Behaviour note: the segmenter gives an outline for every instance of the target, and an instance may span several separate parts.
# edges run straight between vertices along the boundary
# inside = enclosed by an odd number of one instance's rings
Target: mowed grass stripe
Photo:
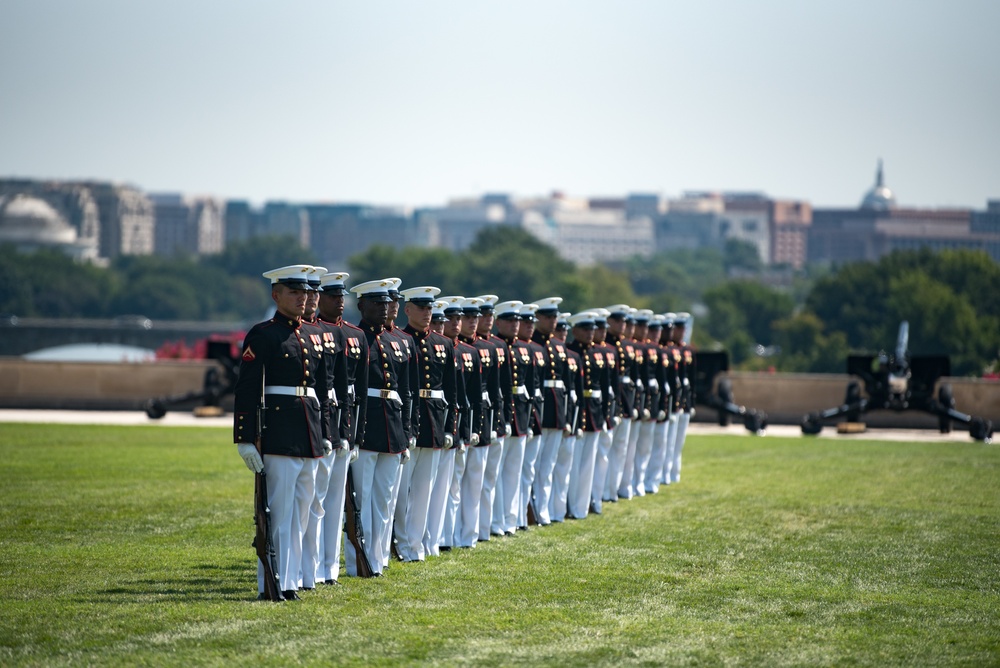
[[[257,604],[252,535],[252,479],[221,429],[0,424],[0,476],[4,511],[0,522],[0,665],[202,665],[242,663],[333,665],[915,665],[1000,663],[1000,449],[976,443],[941,444],[706,436],[688,438],[682,482],[645,498],[605,505],[604,515],[530,531],[413,565],[394,564],[381,580],[342,580],[344,586],[307,592],[299,604]]]

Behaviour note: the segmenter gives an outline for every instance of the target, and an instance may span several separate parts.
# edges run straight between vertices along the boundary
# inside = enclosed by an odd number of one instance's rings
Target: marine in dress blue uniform
[[[272,282],[272,293],[277,309],[274,317],[251,328],[244,339],[239,375],[234,390],[234,438],[241,456],[253,472],[265,471],[271,520],[271,540],[277,555],[279,586],[286,599],[296,600],[302,557],[302,542],[313,494],[317,460],[332,450],[332,427],[327,373],[321,370],[328,360],[321,347],[322,330],[302,322],[311,265],[293,265],[264,273]],[[256,414],[264,399],[263,432],[258,433]],[[258,563],[258,591],[263,594],[263,568]],[[253,444],[260,437],[261,455]]]
[[[543,397],[542,420],[542,434],[533,486],[534,510],[538,524],[544,526],[551,522],[549,507],[552,493],[553,473],[563,435],[570,431],[567,403],[573,381],[569,366],[565,344],[553,336],[559,312],[560,297],[551,297],[534,302],[538,305],[533,341],[543,348],[542,393]]]
[[[427,555],[423,539],[427,531],[431,494],[440,465],[441,451],[454,447],[454,435],[458,420],[458,405],[454,343],[442,335],[430,331],[433,303],[440,290],[430,285],[402,290],[408,323],[402,332],[412,338],[418,377],[413,403],[419,406],[414,414],[418,427],[416,431],[417,440],[410,459],[403,467],[409,470],[402,476],[402,483],[408,487],[402,491],[397,505],[395,521],[398,549],[404,561],[423,561]]]
[[[357,461],[351,466],[365,536],[370,537],[365,546],[373,573],[380,574],[388,560],[387,547],[391,538],[391,500],[403,454],[409,448],[411,435],[410,409],[409,361],[403,343],[385,329],[390,298],[387,287],[393,282],[382,279],[356,285],[350,289],[357,295],[362,318],[359,324],[369,348],[366,370],[368,382],[365,430]],[[353,544],[346,543],[345,556],[348,563],[355,560]]]

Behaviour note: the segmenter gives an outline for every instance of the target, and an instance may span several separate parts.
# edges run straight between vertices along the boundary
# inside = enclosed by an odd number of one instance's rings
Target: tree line
[[[876,262],[855,262],[835,268],[785,272],[781,287],[771,287],[763,279],[773,276],[743,242],[732,242],[722,249],[678,249],[607,265],[580,267],[558,257],[554,249],[520,228],[500,226],[483,230],[465,251],[377,245],[351,258],[346,269],[359,281],[389,275],[401,277],[405,286],[436,285],[451,294],[491,294],[527,300],[560,294],[567,311],[622,302],[659,311],[695,312],[694,341],[699,348],[728,350],[733,368],[803,372],[843,372],[848,352],[892,350],[900,320],[909,320],[911,353],[949,353],[954,375],[979,375],[996,368],[1000,335],[1000,266],[985,253],[959,250],[895,252]],[[19,253],[10,246],[0,247],[0,313],[22,316],[95,317],[140,314],[156,319],[214,320],[245,324],[257,321],[272,303],[261,272],[285,264],[318,262],[314,254],[289,238],[258,238],[232,245],[219,255],[199,257],[126,256],[116,259],[106,268],[76,263],[55,251]]]

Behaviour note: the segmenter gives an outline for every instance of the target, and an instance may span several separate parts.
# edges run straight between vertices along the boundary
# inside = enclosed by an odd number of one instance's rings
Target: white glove
[[[408,448],[412,448],[416,446],[417,439],[414,435],[409,438],[408,444]]]
[[[512,425],[508,423],[506,424],[505,425],[505,435],[509,437],[512,433]]]
[[[253,444],[245,443],[241,443],[237,445],[239,454],[243,459],[247,467],[251,472],[258,473],[263,472],[263,463],[260,454]]]
[[[405,449],[407,450],[402,451],[401,456],[402,454],[402,459],[401,461],[405,463],[406,462],[410,459],[411,455],[410,449]]]
[[[458,453],[465,453],[467,449],[468,445],[464,443],[460,443],[458,447]]]
[[[469,445],[473,446],[477,446],[480,442],[480,438],[478,433],[472,433],[471,437],[470,438]]]
[[[492,430],[490,433],[491,435],[491,441],[496,440],[498,434],[496,430]]]
[[[323,455],[327,456],[331,454],[333,450],[333,446],[332,442],[328,439],[324,438],[321,442],[322,443]]]
[[[622,419],[621,417],[617,415],[613,417],[613,425],[616,427],[621,424]]]
[[[353,463],[358,459],[359,453],[359,448],[355,447],[351,449],[349,459],[349,463]]]
[[[650,417],[650,411],[647,409],[643,409],[642,414],[642,419],[647,421]]]
[[[348,440],[346,439],[341,439],[338,444],[338,449],[345,450],[349,449],[350,448],[350,444]]]
[[[632,414],[632,418],[633,420],[638,418],[639,414],[638,409],[633,409]]]
[[[563,434],[568,437],[573,435],[573,431],[572,427],[568,424],[567,423],[564,427]]]
[[[667,415],[666,411],[662,410],[661,409],[658,413],[657,417],[657,421],[662,422],[666,419]]]
[[[445,434],[444,439],[444,449],[450,449],[454,447],[454,436],[451,434]]]

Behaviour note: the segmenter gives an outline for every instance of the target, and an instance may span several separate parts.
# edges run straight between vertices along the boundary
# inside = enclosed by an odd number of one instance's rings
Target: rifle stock
[[[255,473],[255,492],[254,509],[256,533],[253,543],[259,560],[263,568],[264,590],[264,596],[267,600],[278,602],[285,600],[278,582],[277,573],[277,555],[271,540],[271,524],[270,511],[267,501],[268,497],[265,472]],[[258,409],[257,420],[257,436],[255,440],[255,445],[263,460],[262,445],[262,432],[265,425],[263,417],[265,408],[263,390],[261,396],[261,404]]]
[[[354,465],[349,465],[346,484],[345,503],[345,525],[344,530],[355,551],[356,559],[356,572],[359,577],[368,578],[374,575],[365,550],[365,540],[360,509],[357,504],[357,499],[351,469]]]

